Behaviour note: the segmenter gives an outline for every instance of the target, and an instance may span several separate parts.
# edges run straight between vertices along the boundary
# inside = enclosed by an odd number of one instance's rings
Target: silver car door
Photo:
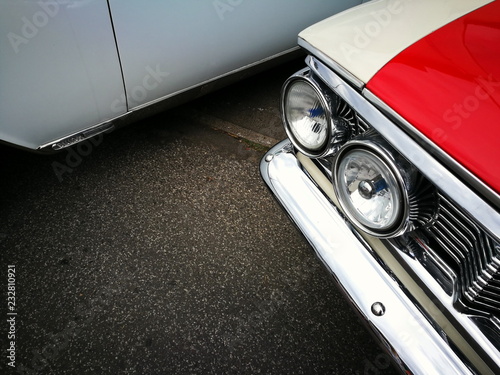
[[[34,1],[0,0],[0,140],[33,149],[94,126],[124,113],[125,109],[117,110],[114,101],[124,95],[124,87],[107,0],[44,0]]]
[[[134,109],[156,100],[170,96],[248,66],[258,63],[296,47],[298,33],[307,26],[347,8],[359,4],[360,0],[165,0],[109,0],[122,65],[127,96],[114,102],[115,110]]]

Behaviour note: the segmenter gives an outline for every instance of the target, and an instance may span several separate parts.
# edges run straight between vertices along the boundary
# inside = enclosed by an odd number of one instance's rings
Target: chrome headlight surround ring
[[[332,138],[333,119],[331,110],[332,106],[332,101],[321,89],[318,84],[309,74],[308,70],[304,69],[286,80],[281,91],[281,103],[280,108],[286,134],[291,141],[295,148],[305,155],[311,158],[316,158],[323,157],[331,153],[330,146],[330,141]],[[292,128],[291,120],[287,108],[290,91],[298,84],[304,84],[316,98],[325,118],[324,129],[317,129],[324,131],[323,139],[317,147],[307,147],[304,143]],[[313,107],[310,111],[316,110]]]
[[[335,193],[343,211],[354,226],[366,233],[379,238],[390,238],[399,236],[411,228],[410,215],[410,195],[416,176],[416,170],[404,159],[380,136],[368,134],[362,138],[354,139],[346,143],[335,156],[332,173]],[[355,205],[363,200],[358,197],[358,203],[354,201],[346,190],[344,178],[346,170],[340,170],[347,157],[357,153],[357,157],[364,154],[367,159],[371,159],[372,165],[375,169],[379,168],[385,177],[383,186],[373,179],[368,179],[361,181],[353,181],[359,184],[354,188],[358,190],[356,193],[366,199],[372,199],[369,190],[374,189],[386,190],[395,201],[391,201],[392,216],[386,225],[367,224],[369,220]],[[385,179],[391,180],[387,185]],[[374,184],[380,185],[377,189]]]

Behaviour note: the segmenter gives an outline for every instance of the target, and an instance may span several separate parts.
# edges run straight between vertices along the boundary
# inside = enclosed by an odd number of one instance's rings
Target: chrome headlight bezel
[[[328,98],[311,76],[309,76],[307,71],[303,71],[298,74],[294,75],[285,81],[281,91],[281,103],[280,108],[286,134],[296,148],[305,155],[312,158],[324,157],[329,153],[330,149],[329,145],[332,138],[332,104],[330,98]],[[309,86],[316,97],[322,108],[326,119],[326,133],[323,141],[318,148],[313,149],[306,146],[299,140],[292,128],[289,117],[287,115],[288,96],[292,87],[298,83],[303,83]]]
[[[336,196],[343,211],[355,227],[368,234],[381,238],[389,238],[396,237],[406,232],[411,228],[410,214],[410,197],[413,184],[416,178],[416,171],[411,165],[396,152],[392,148],[387,142],[378,136],[367,136],[352,140],[346,143],[335,156],[332,171],[334,188]],[[393,195],[398,201],[393,204],[398,207],[393,218],[388,225],[380,227],[374,225],[370,226],[356,208],[350,199],[348,199],[344,193],[345,189],[339,173],[343,173],[340,168],[345,157],[357,151],[364,152],[378,160],[380,166],[386,170],[384,172],[391,176],[392,184],[397,185],[389,187],[398,193]]]

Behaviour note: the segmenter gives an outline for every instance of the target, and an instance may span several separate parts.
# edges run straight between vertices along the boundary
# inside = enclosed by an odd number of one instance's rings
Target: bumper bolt
[[[378,302],[375,302],[371,307],[371,309],[372,313],[376,316],[383,316],[385,313],[385,307],[382,303]]]

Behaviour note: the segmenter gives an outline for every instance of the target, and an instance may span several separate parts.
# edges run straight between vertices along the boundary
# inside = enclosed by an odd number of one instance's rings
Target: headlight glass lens
[[[285,94],[284,101],[284,112],[285,118],[288,128],[296,142],[307,151],[317,152],[324,148],[327,143],[329,135],[329,117],[326,109],[321,99],[315,89],[307,81],[299,80],[294,80],[289,86]]]
[[[340,201],[358,223],[367,228],[381,234],[389,230],[399,223],[403,207],[400,187],[394,174],[382,159],[371,152],[363,149],[354,149],[346,152],[338,164],[336,182]]]

